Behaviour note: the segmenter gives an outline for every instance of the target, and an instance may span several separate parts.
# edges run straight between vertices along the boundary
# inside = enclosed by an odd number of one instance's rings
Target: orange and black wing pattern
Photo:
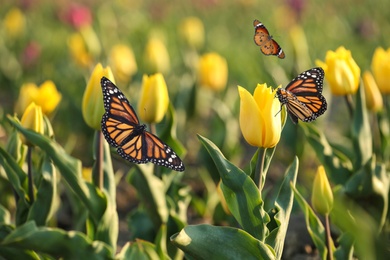
[[[285,57],[285,54],[279,44],[274,40],[273,39],[266,27],[258,20],[254,20],[253,25],[255,29],[254,42],[255,40],[256,45],[260,46],[260,49],[263,54],[268,55],[274,55],[282,59],[286,58]]]
[[[295,124],[297,123],[299,119],[304,122],[310,122],[314,120],[325,112],[327,108],[327,103],[322,93],[324,74],[323,69],[318,67],[306,71],[300,74],[287,85],[285,89],[278,89],[277,95],[282,105],[286,105],[290,117]]]
[[[125,159],[139,164],[151,162],[157,165],[162,166],[178,171],[184,171],[185,167],[181,160],[173,150],[156,136],[146,131],[146,126],[140,124],[137,115],[127,99],[121,91],[107,78],[103,77],[101,80],[101,84],[103,92],[103,98],[105,110],[106,111],[102,118],[101,124],[103,135],[110,145],[116,147],[119,155]]]

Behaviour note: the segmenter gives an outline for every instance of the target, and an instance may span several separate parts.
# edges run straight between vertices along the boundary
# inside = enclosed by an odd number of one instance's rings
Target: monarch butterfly
[[[140,164],[149,162],[172,169],[176,171],[184,171],[185,167],[182,161],[173,150],[156,136],[146,130],[146,125],[140,124],[137,115],[127,99],[121,91],[109,80],[105,77],[102,77],[101,82],[105,112],[102,118],[101,124],[103,135],[110,145],[116,147],[119,155],[125,159],[135,163]]]
[[[277,97],[282,105],[286,105],[289,116],[294,124],[298,123],[298,118],[304,122],[310,122],[314,120],[325,112],[327,108],[327,104],[326,100],[322,94],[324,72],[322,68],[318,67],[319,68],[313,68],[300,74],[287,85],[285,89],[281,88],[277,90]]]
[[[280,46],[276,41],[272,39],[272,37],[266,27],[258,20],[254,20],[253,25],[255,28],[254,42],[259,46],[262,53],[266,55],[274,55],[280,58],[280,59],[284,59],[285,58],[285,54]]]

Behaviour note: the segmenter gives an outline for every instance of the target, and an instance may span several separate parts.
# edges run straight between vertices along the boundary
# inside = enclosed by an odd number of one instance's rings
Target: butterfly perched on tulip
[[[322,94],[324,76],[324,72],[322,68],[316,67],[301,73],[288,84],[285,89],[281,88],[278,89],[276,94],[281,104],[286,105],[288,113],[293,123],[297,125],[298,118],[304,122],[310,122],[314,120],[325,112],[327,108],[327,104],[326,100]]]
[[[101,124],[103,135],[110,145],[116,147],[119,155],[128,161],[140,164],[149,162],[172,169],[176,171],[184,171],[185,168],[183,162],[173,150],[173,149],[166,144],[156,136],[146,130],[146,125],[140,124],[137,115],[127,99],[121,91],[106,77],[102,77],[101,82],[105,112],[102,118]]]
[[[261,52],[266,55],[274,55],[280,58],[280,59],[284,59],[285,58],[285,54],[279,44],[274,40],[273,39],[266,27],[258,20],[254,20],[253,25],[255,28],[254,42],[260,47]]]

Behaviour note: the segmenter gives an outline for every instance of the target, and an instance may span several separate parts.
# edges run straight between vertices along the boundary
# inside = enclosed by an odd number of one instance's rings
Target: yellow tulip
[[[149,123],[157,123],[161,121],[166,113],[168,108],[169,103],[169,99],[167,86],[163,76],[160,72],[149,77],[146,75],[143,76],[143,79],[141,92],[140,99],[138,103],[138,114],[142,121]]]
[[[373,111],[376,112],[382,110],[383,106],[383,99],[378,87],[373,76],[369,71],[365,71],[363,74],[363,80],[366,99],[366,104],[368,109]]]
[[[32,130],[38,133],[43,134],[44,132],[44,127],[42,110],[40,106],[37,106],[33,101],[25,110],[21,119],[21,124],[24,128]],[[29,141],[25,139],[23,135],[21,137],[23,143],[30,146],[32,145]]]
[[[103,67],[99,62],[95,67],[89,80],[85,91],[83,96],[82,107],[82,111],[83,117],[88,126],[96,130],[101,130],[101,122],[102,116],[105,112],[104,108],[102,91],[100,83],[102,77],[104,76],[109,79],[114,83],[115,83],[112,71],[111,71],[110,67],[103,68]]]
[[[198,49],[202,47],[204,43],[204,26],[202,22],[199,18],[195,17],[186,17],[181,23],[179,29],[180,34],[185,43],[190,47],[196,49]]]
[[[164,44],[160,39],[156,38],[151,38],[147,43],[144,57],[145,65],[147,70],[152,73],[156,73],[159,72],[164,74],[170,71],[170,61],[168,52]]]
[[[134,54],[131,48],[123,44],[118,44],[113,46],[110,52],[109,58],[113,73],[117,79],[121,82],[127,83],[131,78],[137,71],[137,66]]]
[[[25,17],[23,13],[20,9],[14,7],[14,8],[10,9],[6,14],[3,21],[3,25],[7,35],[11,37],[12,38],[17,38],[24,34],[26,25],[26,21]]]
[[[43,113],[48,115],[55,110],[62,98],[62,96],[57,90],[55,85],[53,81],[47,80],[38,87],[35,83],[26,83],[21,87],[20,92],[16,106],[16,112],[20,113],[25,110],[28,105],[32,102],[34,102],[41,107]]]
[[[327,177],[325,170],[323,166],[319,166],[313,183],[313,187],[311,200],[313,208],[320,214],[323,215],[329,214],[332,209],[333,205],[333,195],[332,190]]]
[[[386,52],[382,47],[378,47],[375,51],[373,57],[371,67],[377,84],[382,94],[390,94],[390,48],[388,48]]]
[[[200,86],[208,88],[217,91],[223,90],[226,87],[228,75],[228,70],[227,61],[217,53],[208,53],[201,56],[199,61],[198,74],[198,79]]]
[[[352,57],[350,50],[346,50],[342,45],[335,52],[331,51],[328,51],[325,58],[325,63],[317,60],[317,64],[323,68],[325,72],[325,77],[328,81],[330,85],[332,94],[337,95],[342,95],[355,94],[357,90],[359,85],[360,75],[360,69]]]
[[[239,85],[238,89],[240,97],[240,115],[239,119],[241,131],[246,141],[253,146],[267,148],[272,148],[279,142],[281,134],[281,117],[279,112],[281,105],[277,98],[275,98],[276,90],[272,90],[271,86],[268,89],[267,84],[258,84],[256,88],[253,97],[248,91]]]
[[[92,55],[88,52],[87,47],[82,35],[79,33],[73,33],[70,37],[68,41],[68,46],[72,57],[77,64],[84,67],[88,67],[92,64],[93,60],[93,59]]]

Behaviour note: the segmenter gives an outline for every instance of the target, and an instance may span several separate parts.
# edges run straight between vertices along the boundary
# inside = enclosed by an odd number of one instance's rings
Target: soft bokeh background
[[[267,1],[243,0],[238,1],[206,0],[181,1],[177,0],[153,1],[149,0],[115,1],[71,1],[27,0],[19,1],[3,0],[0,9],[0,116],[2,120],[6,114],[20,113],[17,103],[23,84],[33,83],[38,86],[50,79],[61,95],[61,100],[57,108],[49,114],[57,141],[73,156],[81,159],[85,167],[92,166],[92,141],[93,131],[84,123],[81,111],[82,96],[92,69],[98,62],[112,67],[117,84],[126,94],[132,104],[136,107],[143,74],[162,72],[167,84],[171,101],[177,113],[178,124],[177,135],[188,152],[184,160],[187,169],[184,180],[192,186],[194,193],[201,197],[204,190],[204,179],[199,178],[202,167],[208,165],[207,155],[203,156],[196,134],[200,134],[209,138],[217,144],[229,159],[241,166],[247,165],[255,150],[244,143],[238,126],[238,98],[237,84],[252,92],[257,83],[266,83],[274,87],[284,86],[299,73],[316,65],[315,60],[323,60],[327,51],[343,46],[350,50],[361,70],[370,70],[372,55],[377,47],[381,46],[386,49],[390,46],[390,3],[386,0],[307,1],[303,0]],[[282,134],[269,175],[276,183],[296,154],[301,158],[299,178],[303,186],[308,185],[317,166],[316,160],[299,129],[288,122]],[[199,56],[214,51],[227,60],[228,76],[226,87],[219,92],[199,87],[196,71]],[[324,95],[328,101],[328,111],[315,122],[334,142],[343,142],[342,134],[349,126],[344,124],[348,111],[341,98],[332,96],[325,82]],[[262,55],[253,41],[254,30],[252,23],[255,18],[264,23],[286,54],[285,60]],[[118,189],[131,194],[118,204],[119,208],[132,204],[131,187],[120,185]],[[197,17],[201,22],[199,32],[193,29],[200,24],[188,24],[184,21],[189,17]],[[130,166],[113,153],[117,167],[126,169]],[[7,141],[7,129],[0,129],[2,146]],[[207,168],[215,181],[218,175],[212,168]],[[48,93],[47,102],[58,96]],[[194,85],[200,88],[195,92],[191,92]],[[188,98],[193,94],[197,99]]]

